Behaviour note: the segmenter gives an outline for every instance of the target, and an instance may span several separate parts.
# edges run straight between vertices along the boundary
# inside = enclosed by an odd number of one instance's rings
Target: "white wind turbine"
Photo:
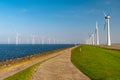
[[[87,38],[88,42],[88,44],[91,45],[92,43],[92,38],[90,33],[88,40]]]
[[[51,38],[48,38],[48,44],[51,44]]]
[[[19,38],[20,34],[18,32],[16,35],[16,45],[20,44],[19,43]]]
[[[91,45],[92,43],[92,35],[90,34],[88,39],[87,40],[88,44]]]
[[[99,32],[98,27],[98,23],[96,21],[96,27],[95,31],[96,35],[96,45],[99,45]]]
[[[10,38],[8,36],[8,39],[7,43],[10,44]]]
[[[32,44],[35,44],[35,35],[32,35]]]
[[[41,44],[44,44],[45,43],[44,39],[46,38],[44,37],[45,36],[41,37]]]
[[[110,15],[106,15],[104,12],[106,22],[104,23],[107,24],[103,27],[107,27],[107,45],[110,46],[111,46],[111,42],[110,33]]]
[[[86,39],[85,42],[85,44],[88,44],[88,39]]]
[[[90,38],[89,38],[85,40],[86,45],[87,44],[90,44]]]
[[[92,41],[92,45],[94,45],[94,33],[92,31],[91,35]]]
[[[56,44],[56,40],[57,39],[53,38],[53,44]]]
[[[29,39],[27,37],[26,42],[26,44],[29,44]]]

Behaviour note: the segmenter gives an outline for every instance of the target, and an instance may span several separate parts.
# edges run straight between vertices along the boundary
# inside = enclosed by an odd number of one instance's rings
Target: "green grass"
[[[26,69],[15,74],[3,80],[30,80],[33,72],[40,64],[41,63],[38,63]]]
[[[21,71],[15,74],[4,79],[5,80],[31,80],[32,75],[35,69],[42,63],[49,60],[50,59],[51,59],[59,55],[59,54],[55,56],[54,56],[43,61],[33,65],[29,67],[28,68]]]
[[[120,51],[115,50],[111,50],[98,47],[94,46],[82,45],[78,47],[73,50],[72,49],[71,59],[72,63],[80,70],[89,77],[93,80],[120,80]],[[81,52],[80,50],[81,47]]]

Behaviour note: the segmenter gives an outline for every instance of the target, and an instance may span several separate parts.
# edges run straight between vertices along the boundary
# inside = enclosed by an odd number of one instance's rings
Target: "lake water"
[[[46,52],[52,50],[61,49],[59,48],[64,48],[69,47],[74,45],[70,44],[33,44],[35,45],[29,44],[18,44],[20,45],[11,44],[7,45],[9,44],[0,44],[0,61],[2,61],[12,59],[21,57],[30,55],[39,53]]]

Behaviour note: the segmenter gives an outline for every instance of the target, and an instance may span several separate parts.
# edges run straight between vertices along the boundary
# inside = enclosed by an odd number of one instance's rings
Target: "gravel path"
[[[38,67],[32,76],[32,80],[90,80],[88,77],[81,72],[71,63],[70,58],[71,54],[71,50],[72,48],[68,49],[65,50],[60,52],[62,54],[58,56],[54,58],[53,58],[42,64]]]

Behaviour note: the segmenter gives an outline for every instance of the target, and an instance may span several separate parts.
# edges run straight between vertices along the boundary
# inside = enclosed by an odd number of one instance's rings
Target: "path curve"
[[[88,77],[81,72],[72,64],[70,60],[71,52],[71,50],[74,48],[70,48],[68,49],[67,49],[63,51],[61,51],[62,54],[58,56],[47,61],[39,66],[33,74],[32,76],[32,80],[90,80]]]

